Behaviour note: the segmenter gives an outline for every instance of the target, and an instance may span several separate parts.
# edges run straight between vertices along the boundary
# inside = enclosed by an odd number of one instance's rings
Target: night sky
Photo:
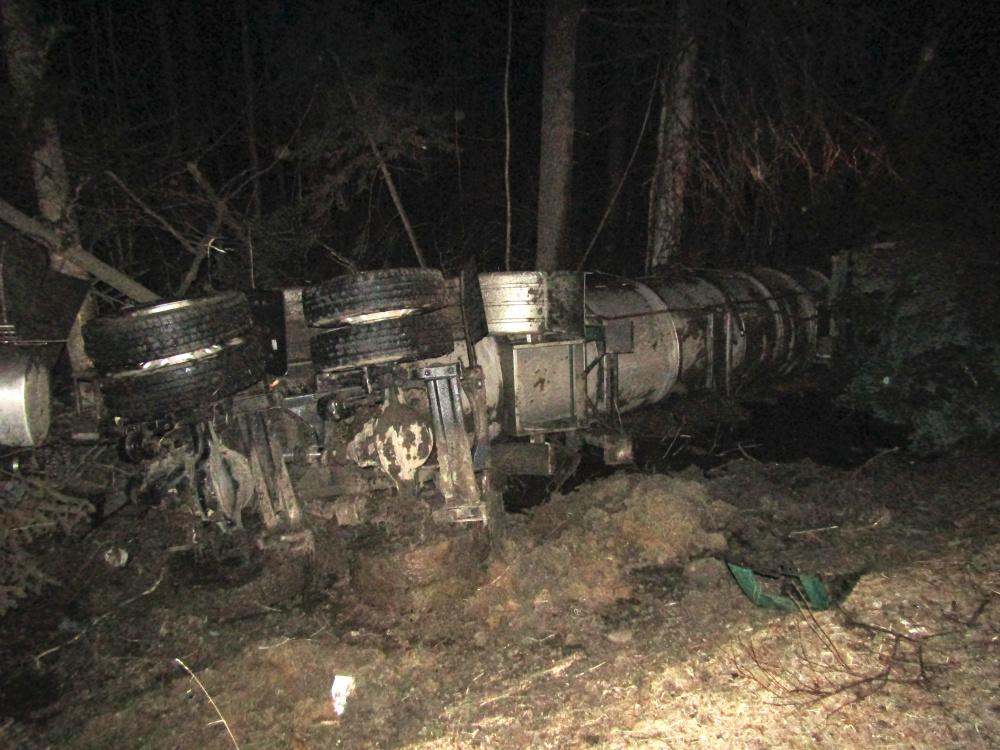
[[[452,270],[474,255],[484,270],[499,268],[505,251],[504,90],[508,5],[501,2],[316,2],[268,0],[181,0],[161,4],[104,0],[36,1],[40,32],[49,52],[44,106],[57,116],[75,185],[86,247],[160,287],[173,285],[185,267],[176,242],[106,177],[111,170],[157,213],[195,242],[214,229],[222,247],[244,241],[216,225],[212,201],[185,168],[192,161],[235,216],[249,222],[259,250],[257,271],[270,284],[300,283],[342,270],[324,246],[366,268],[413,263],[406,238],[364,138],[373,133],[389,163],[416,231],[434,264]],[[694,151],[698,156],[685,206],[686,261],[711,265],[816,261],[887,222],[947,221],[995,233],[1000,162],[996,132],[1000,111],[1000,26],[995,2],[771,0],[695,1],[691,7],[698,58]],[[672,5],[606,1],[585,6],[577,39],[573,238],[578,251],[589,244],[626,158],[634,155],[616,206],[589,260],[589,268],[634,274],[642,265],[657,120],[656,78],[669,64]],[[544,3],[514,2],[509,86],[514,266],[532,266],[537,202]],[[33,197],[26,155],[32,137],[5,107],[0,193],[30,213]],[[247,270],[236,257],[218,258],[212,286],[245,284]],[[766,179],[754,180],[745,161],[748,138],[763,132],[756,154]],[[790,157],[781,140],[800,142],[810,164]],[[364,113],[351,108],[349,93],[359,98]]]

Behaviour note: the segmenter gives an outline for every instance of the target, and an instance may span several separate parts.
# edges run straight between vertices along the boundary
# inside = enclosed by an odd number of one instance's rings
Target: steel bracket
[[[464,371],[459,363],[420,367],[419,376],[426,384],[438,457],[440,488],[445,500],[444,508],[434,513],[435,519],[460,523],[487,522],[488,515],[475,474],[477,465],[484,468],[488,462],[488,428],[485,409],[485,392],[482,386],[482,372],[479,367],[469,368],[467,378],[472,387],[469,400],[472,407],[476,433],[476,448],[474,456],[465,424],[461,382]]]

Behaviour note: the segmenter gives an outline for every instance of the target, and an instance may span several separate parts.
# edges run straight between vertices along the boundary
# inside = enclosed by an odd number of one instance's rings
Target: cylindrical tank
[[[676,277],[647,280],[643,283],[590,277],[585,295],[589,317],[606,327],[628,321],[632,329],[632,352],[618,354],[617,409],[625,411],[662,400],[669,394],[716,388],[729,392],[743,384],[788,374],[812,361],[816,351],[821,307],[825,305],[829,282],[821,273],[811,270],[793,276],[773,269],[759,268],[752,272],[708,271]]]
[[[664,300],[645,284],[633,281],[599,278],[596,283],[588,284],[586,295],[587,310],[590,315],[604,322],[617,321],[630,321],[632,328],[633,352],[618,354],[618,385],[617,404],[622,410],[660,401],[673,390],[681,371],[681,348],[675,319]],[[594,357],[588,352],[588,361]]]
[[[24,349],[11,347],[0,349],[0,445],[29,447],[41,444],[47,436],[50,423],[50,383],[48,370],[35,361]]]

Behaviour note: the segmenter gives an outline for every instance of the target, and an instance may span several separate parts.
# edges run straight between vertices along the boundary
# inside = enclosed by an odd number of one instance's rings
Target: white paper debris
[[[345,709],[348,696],[352,693],[355,687],[355,682],[353,676],[340,675],[336,675],[332,685],[331,694],[334,705],[334,711],[338,716],[342,715]]]

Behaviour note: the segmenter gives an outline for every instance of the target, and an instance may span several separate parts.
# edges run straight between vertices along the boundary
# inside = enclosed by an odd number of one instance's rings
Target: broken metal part
[[[474,522],[487,520],[474,470],[468,433],[466,431],[459,380],[461,375],[459,363],[422,367],[419,374],[426,383],[439,464],[439,486],[445,499],[445,508],[440,515],[454,522]]]
[[[201,489],[203,493],[204,518],[218,522],[224,527],[229,524],[242,529],[242,511],[252,504],[254,485],[250,464],[244,456],[224,445],[211,423],[199,427],[204,433],[207,454],[200,462],[198,468],[202,475]],[[217,518],[217,514],[221,514],[222,519]]]

